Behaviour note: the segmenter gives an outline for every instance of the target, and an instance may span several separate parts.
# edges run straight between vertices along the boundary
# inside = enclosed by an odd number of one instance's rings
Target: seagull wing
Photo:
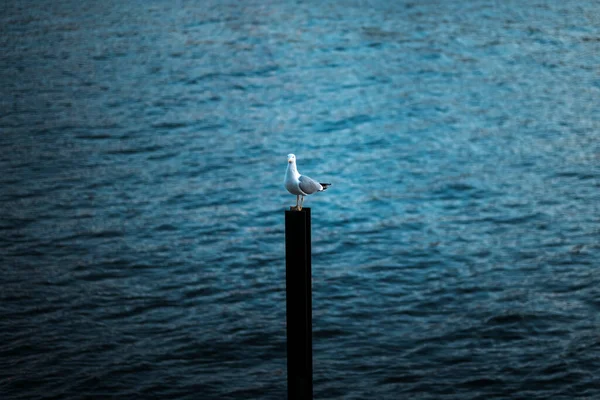
[[[312,194],[316,192],[321,191],[323,190],[323,186],[321,184],[307,176],[301,175],[299,178],[299,187],[301,191],[307,194]]]

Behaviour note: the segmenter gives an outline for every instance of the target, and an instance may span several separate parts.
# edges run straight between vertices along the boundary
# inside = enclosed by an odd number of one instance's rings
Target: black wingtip
[[[320,183],[320,184],[323,188],[323,190],[326,190],[330,185],[331,187],[331,183]]]

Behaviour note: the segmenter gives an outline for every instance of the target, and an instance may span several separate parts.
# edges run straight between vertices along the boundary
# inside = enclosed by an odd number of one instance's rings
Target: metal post
[[[304,208],[300,211],[285,210],[286,280],[287,345],[288,400],[305,400],[313,398],[312,334],[312,301],[311,278],[311,219],[310,208]]]

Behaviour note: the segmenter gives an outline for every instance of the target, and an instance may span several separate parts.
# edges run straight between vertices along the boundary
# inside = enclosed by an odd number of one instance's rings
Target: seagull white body
[[[295,154],[288,154],[288,164],[285,176],[284,183],[285,188],[292,194],[297,195],[297,203],[295,209],[299,211],[302,209],[302,205],[304,200],[304,196],[306,196],[317,192],[326,190],[330,184],[326,183],[320,183],[306,176],[300,174],[297,169]]]
[[[298,171],[294,155],[288,155],[288,164],[284,181],[285,188],[291,193],[295,195],[308,195],[301,190],[299,185],[300,183],[299,179],[301,175]]]

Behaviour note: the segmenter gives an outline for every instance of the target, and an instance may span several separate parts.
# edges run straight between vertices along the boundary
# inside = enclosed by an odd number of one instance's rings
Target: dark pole
[[[286,279],[287,346],[288,400],[305,400],[313,398],[312,336],[312,301],[311,278],[311,219],[310,208],[304,208],[300,211],[285,210]]]

